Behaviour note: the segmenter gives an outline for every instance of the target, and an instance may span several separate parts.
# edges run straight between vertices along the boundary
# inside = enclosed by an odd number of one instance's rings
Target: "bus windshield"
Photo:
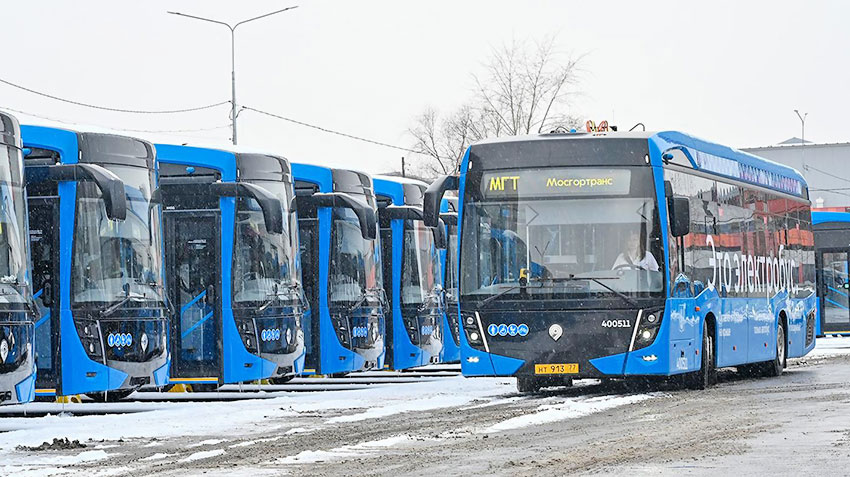
[[[30,292],[26,279],[27,263],[25,211],[27,210],[24,201],[19,153],[16,149],[0,145],[0,303],[26,303]]]
[[[436,296],[436,288],[440,274],[439,263],[439,257],[436,249],[433,230],[425,226],[423,222],[406,220],[404,229],[403,242],[403,252],[401,286],[402,304],[421,304],[432,301]]]
[[[360,302],[366,297],[372,295],[377,297],[383,287],[380,266],[380,260],[379,255],[376,251],[376,241],[367,240],[363,238],[357,217],[353,211],[343,208],[333,208],[332,237],[330,256],[329,301],[336,304],[345,303],[351,304]]]
[[[281,201],[283,218],[284,217],[282,234],[272,234],[267,231],[262,211],[256,200],[249,198],[238,199],[236,222],[236,238],[233,263],[234,302],[265,302],[272,298],[299,300],[301,294],[295,287],[300,276],[296,268],[297,236],[293,231],[294,212],[289,206],[292,195],[291,186],[287,188],[287,183],[268,181],[251,181],[265,188]]]
[[[511,298],[526,297],[537,299],[542,295],[555,298],[603,297],[618,293],[641,297],[661,296],[664,288],[663,271],[664,258],[656,201],[652,193],[652,176],[649,168],[621,168],[600,173],[600,177],[617,177],[608,184],[627,183],[607,190],[601,187],[592,193],[569,190],[554,191],[522,186],[513,189],[511,184],[488,197],[486,183],[480,191],[469,190],[464,208],[462,251],[462,294],[478,299],[503,293]],[[545,178],[548,173],[543,169],[515,171],[505,175],[512,177],[530,176],[536,179]],[[629,184],[649,184],[637,192],[629,191]],[[519,286],[521,277],[527,278],[527,286]]]
[[[146,168],[114,165],[104,166],[124,181],[127,201],[127,215],[124,221],[113,221],[108,218],[101,194],[96,185],[90,182],[78,182],[77,187],[77,201],[74,236],[72,280],[72,298],[74,303],[114,303],[128,298],[134,301],[155,301],[159,306],[163,301],[162,255],[160,220],[161,215],[160,204],[150,203],[151,192],[155,185],[155,171]]]

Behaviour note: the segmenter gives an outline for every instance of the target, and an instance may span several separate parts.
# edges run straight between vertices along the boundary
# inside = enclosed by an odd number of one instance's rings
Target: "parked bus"
[[[27,208],[24,190],[24,178],[21,135],[19,123],[14,116],[0,112],[0,200],[2,204],[0,211],[0,271],[0,288],[3,298],[0,308],[0,404],[26,403],[34,399],[36,372],[33,347],[34,319],[36,315],[29,269],[31,265],[27,227]]]
[[[35,327],[35,349],[38,372],[36,395],[40,397],[86,393],[98,399],[118,399],[145,385],[161,386],[167,384],[169,364],[167,341],[166,299],[163,286],[161,208],[152,195],[157,186],[155,148],[148,142],[125,136],[57,127],[23,125],[22,130],[23,143],[28,152],[24,161],[28,199],[34,287],[41,316]]]
[[[373,180],[378,203],[384,282],[389,302],[387,324],[387,358],[385,367],[400,370],[438,362],[443,344],[443,323],[445,319],[442,304],[442,291],[440,263],[436,232],[441,229],[426,227],[422,220],[422,200],[426,184],[421,182],[397,177],[377,176]]]
[[[222,384],[267,379],[284,381],[303,371],[304,341],[301,323],[306,307],[301,281],[296,214],[293,205],[294,193],[289,163],[285,158],[242,150],[211,149],[157,144],[157,155],[160,166],[161,195],[163,206],[167,289],[173,306],[170,323],[172,358],[170,383],[191,384],[193,390],[216,387]]]
[[[850,293],[850,275],[848,275],[848,262],[850,258],[850,213],[812,210],[812,218],[816,251],[818,302],[817,336],[850,334],[850,303],[847,298]]]
[[[311,308],[303,326],[307,351],[305,374],[340,375],[366,369],[380,369],[384,366],[385,348],[385,323],[384,312],[386,304],[381,273],[380,245],[377,235],[375,196],[370,176],[358,172],[313,165],[293,163],[292,168],[295,181],[304,287]]]
[[[803,356],[815,346],[815,259],[807,186],[802,176],[791,168],[677,132],[643,133],[546,134],[483,141],[468,148],[457,176],[445,176],[430,186],[425,198],[425,219],[434,224],[444,190],[459,189],[460,243],[459,259],[462,369],[466,376],[516,376],[520,391],[533,391],[550,384],[570,384],[572,378],[682,375],[685,384],[700,389],[713,383],[717,367],[742,367],[752,373],[779,375],[789,357]]]
[[[441,202],[440,217],[446,226],[446,248],[440,250],[445,307],[443,327],[443,348],[440,355],[440,361],[444,363],[458,363],[460,359],[460,349],[457,292],[458,294],[457,257],[458,244],[457,227],[457,197],[444,197]]]

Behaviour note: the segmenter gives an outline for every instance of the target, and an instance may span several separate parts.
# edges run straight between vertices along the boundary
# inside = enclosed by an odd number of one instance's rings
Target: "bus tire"
[[[517,389],[519,393],[535,393],[539,391],[542,386],[542,382],[534,376],[517,376]]]
[[[98,403],[113,402],[117,402],[130,396],[137,389],[121,389],[119,390],[114,390],[106,392],[98,392],[86,393],[86,396]]]
[[[709,330],[708,321],[703,327],[702,351],[701,356],[701,365],[698,371],[685,375],[685,386],[690,389],[706,389],[716,383],[717,377],[715,363],[714,340]]]
[[[785,327],[784,323],[780,321],[778,328],[777,326],[776,354],[773,360],[768,361],[761,364],[764,376],[771,377],[776,377],[781,375],[787,363],[787,345]]]
[[[285,376],[269,378],[270,383],[274,384],[275,385],[282,385],[287,383],[291,381],[295,376],[296,375],[287,375]]]

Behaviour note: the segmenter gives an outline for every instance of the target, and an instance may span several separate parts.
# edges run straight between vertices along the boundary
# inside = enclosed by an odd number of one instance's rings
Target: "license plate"
[[[535,364],[535,374],[577,374],[579,371],[579,367],[578,363],[568,363],[566,364]]]

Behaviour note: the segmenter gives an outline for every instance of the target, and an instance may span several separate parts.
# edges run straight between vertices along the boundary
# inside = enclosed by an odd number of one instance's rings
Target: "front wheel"
[[[517,389],[519,393],[536,393],[541,389],[542,385],[541,381],[534,377],[524,376],[517,376]]]
[[[688,389],[706,389],[717,382],[714,354],[714,341],[708,329],[707,323],[703,328],[703,334],[701,360],[701,365],[698,371],[685,375],[685,384]]]
[[[270,378],[269,379],[270,383],[274,384],[275,385],[282,385],[287,383],[291,381],[295,376],[296,375],[288,375],[286,376]]]
[[[775,377],[781,375],[787,363],[785,329],[781,322],[777,329],[776,338],[776,354],[773,360],[762,363],[760,363],[763,371],[763,375],[770,377]]]
[[[104,392],[100,392],[86,393],[86,395],[94,401],[99,403],[110,402],[117,402],[125,398],[130,396],[136,389],[122,389],[120,390],[116,390]]]

